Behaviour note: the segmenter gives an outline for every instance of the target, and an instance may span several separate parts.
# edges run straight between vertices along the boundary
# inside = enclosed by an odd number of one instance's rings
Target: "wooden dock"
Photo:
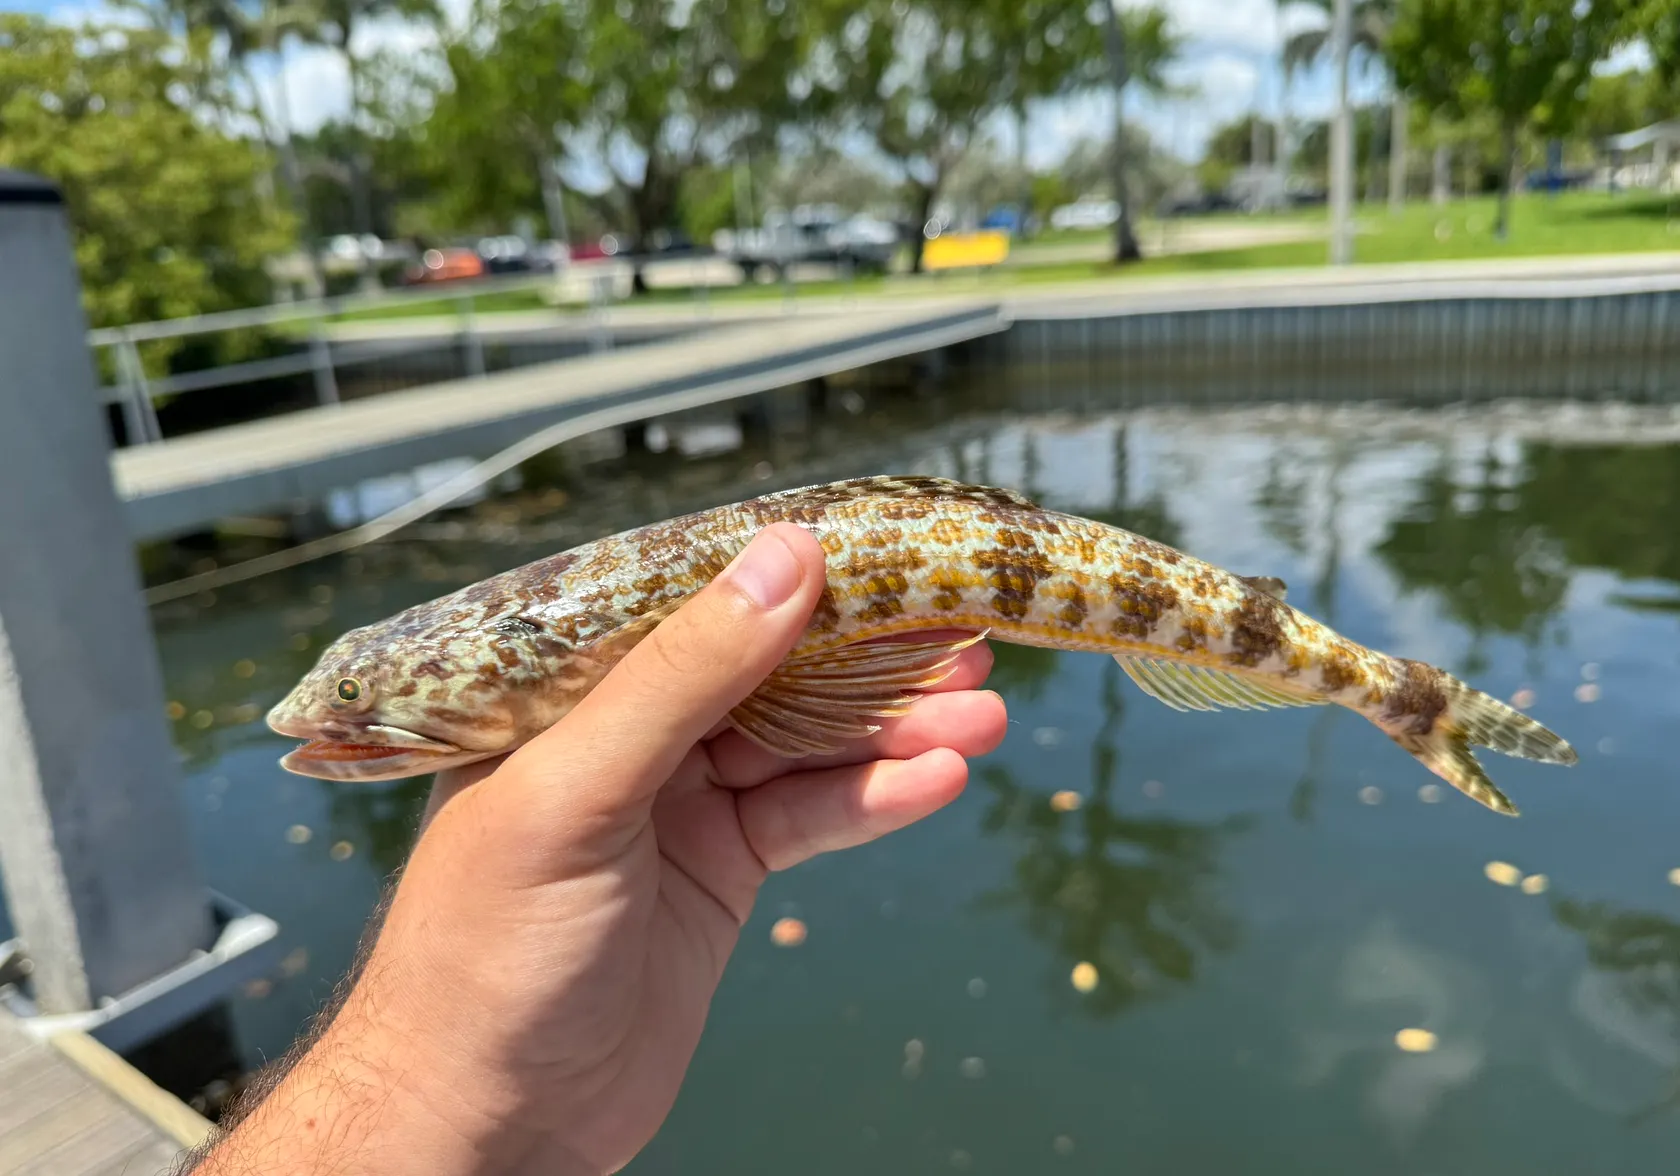
[[[1004,329],[997,301],[946,299],[818,317],[794,316],[768,330],[762,323],[721,327],[699,335],[316,408],[118,451],[112,455],[113,476],[134,536],[142,541],[184,533],[229,516],[287,513],[296,505],[320,502],[333,490],[444,459],[487,455],[571,416],[614,417],[605,427],[745,397],[882,362],[924,353]]]
[[[182,1152],[206,1138],[211,1124],[88,1036],[70,1032],[45,1043],[27,1036],[9,1012],[0,1009],[0,1172],[8,1176],[157,1176],[171,1171]]]

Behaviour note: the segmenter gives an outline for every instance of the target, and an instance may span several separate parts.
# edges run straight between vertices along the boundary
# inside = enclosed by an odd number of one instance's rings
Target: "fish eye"
[[[346,702],[354,702],[361,696],[362,690],[361,684],[357,679],[346,677],[338,681],[336,691],[338,698]]]

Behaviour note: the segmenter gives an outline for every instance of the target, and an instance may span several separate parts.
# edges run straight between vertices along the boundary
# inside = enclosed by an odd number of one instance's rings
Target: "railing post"
[[[321,405],[335,405],[341,402],[335,374],[330,344],[324,329],[324,318],[327,311],[323,306],[322,316],[312,320],[310,330],[310,350],[313,363],[313,375],[318,401]]]
[[[119,348],[119,362],[125,373],[125,385],[128,389],[138,433],[138,440],[141,444],[162,440],[162,434],[153,403],[149,383],[145,375],[143,362],[130,332],[124,331]]]
[[[485,360],[482,337],[476,327],[473,296],[469,293],[457,300],[458,315],[461,321],[467,372],[471,378],[482,378],[486,373]]]
[[[162,678],[142,599],[130,534],[113,485],[109,451],[61,195],[45,181],[0,170],[0,368],[0,528],[10,556],[0,559],[0,869],[12,918],[33,966],[30,981],[42,1013],[86,1011],[184,963],[212,944],[213,924],[188,833],[177,758],[166,727]]]

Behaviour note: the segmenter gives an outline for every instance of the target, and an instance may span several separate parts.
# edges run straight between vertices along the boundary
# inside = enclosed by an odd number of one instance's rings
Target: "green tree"
[[[283,76],[277,77],[278,108],[271,114],[252,66],[264,57],[277,67],[282,66],[285,47],[291,38],[312,36],[316,13],[311,0],[148,0],[119,0],[118,8],[134,8],[147,14],[161,30],[184,34],[189,30],[208,32],[215,38],[228,71],[243,91],[246,100],[228,113],[250,115],[257,123],[262,139],[281,162],[281,174],[293,211],[299,219],[317,285],[325,285],[310,229],[306,194],[294,144],[288,96]],[[217,88],[233,101],[231,88]]]
[[[1351,0],[1351,50],[1365,70],[1393,74],[1388,60],[1389,41],[1399,0]],[[1324,16],[1324,24],[1297,32],[1284,43],[1281,63],[1288,74],[1330,57],[1332,50],[1331,23],[1335,0],[1280,0],[1280,8],[1304,7],[1316,10]],[[1397,84],[1391,97],[1388,137],[1390,193],[1391,208],[1397,210],[1405,198],[1406,151],[1409,104]]]
[[[291,220],[257,195],[268,165],[260,148],[250,140],[227,136],[202,116],[193,95],[219,94],[226,81],[211,52],[211,34],[199,30],[185,40],[155,29],[62,25],[31,16],[0,15],[0,165],[35,172],[58,182],[66,196],[88,315],[96,327],[196,314],[265,302],[271,289],[262,262],[291,243]]]
[[[447,40],[443,51],[444,85],[427,117],[412,136],[434,186],[433,206],[441,223],[505,222],[515,214],[540,209],[555,240],[570,236],[560,166],[567,136],[579,123],[589,98],[578,69],[584,38],[576,8],[543,0],[506,0],[492,4],[479,0],[464,32]]]
[[[822,111],[832,122],[865,132],[903,178],[916,231],[912,243],[912,267],[921,270],[922,232],[953,171],[975,139],[984,120],[1011,101],[1015,79],[997,65],[1002,37],[995,7],[966,0],[865,0],[827,5],[821,57],[835,66],[834,101]]]
[[[800,74],[817,20],[804,4],[778,0],[569,0],[570,21],[582,40],[567,60],[587,100],[569,144],[573,161],[583,160],[608,173],[607,189],[593,198],[605,216],[624,225],[635,239],[676,225],[684,176],[705,163],[723,164],[774,143],[777,132],[798,114],[812,87]]]
[[[350,83],[350,124],[359,127],[368,96],[363,62],[352,47],[356,32],[371,21],[384,16],[395,16],[435,23],[441,19],[437,0],[308,0],[316,16],[314,28],[318,37],[337,50],[344,60]],[[372,232],[373,228],[372,209],[369,188],[369,160],[365,152],[358,150],[352,154],[350,162],[350,190],[355,228],[358,233]]]
[[[1519,135],[1527,128],[1549,136],[1568,132],[1585,99],[1592,67],[1607,54],[1624,32],[1620,5],[1602,0],[1401,0],[1390,36],[1390,55],[1397,83],[1430,110],[1458,119],[1489,111],[1499,124],[1502,145],[1501,178],[1495,236],[1503,240],[1508,232],[1510,193],[1518,159]]]
[[[1113,196],[1120,210],[1115,226],[1114,260],[1117,264],[1141,259],[1142,254],[1133,225],[1131,190],[1135,160],[1124,119],[1125,93],[1135,83],[1158,93],[1168,87],[1164,74],[1165,66],[1178,55],[1179,42],[1164,11],[1154,7],[1119,11],[1118,0],[1099,0],[1104,63],[1107,71],[1108,88],[1112,90],[1115,118],[1110,159]]]

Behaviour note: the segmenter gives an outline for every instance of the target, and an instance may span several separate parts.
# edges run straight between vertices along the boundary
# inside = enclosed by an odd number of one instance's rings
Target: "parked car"
[[[1062,230],[1099,229],[1111,226],[1120,218],[1120,206],[1115,200],[1086,197],[1069,204],[1061,206],[1052,211],[1050,221],[1053,228]]]
[[[406,271],[405,280],[412,285],[467,280],[484,276],[486,270],[485,263],[475,250],[461,247],[429,248],[422,253],[418,262]]]
[[[837,205],[798,206],[790,212],[777,210],[766,215],[764,228],[717,232],[712,241],[717,252],[733,261],[749,275],[763,280],[778,277],[785,268],[802,263],[850,264],[861,272],[885,272],[901,241],[899,226],[864,214],[846,216]]]

